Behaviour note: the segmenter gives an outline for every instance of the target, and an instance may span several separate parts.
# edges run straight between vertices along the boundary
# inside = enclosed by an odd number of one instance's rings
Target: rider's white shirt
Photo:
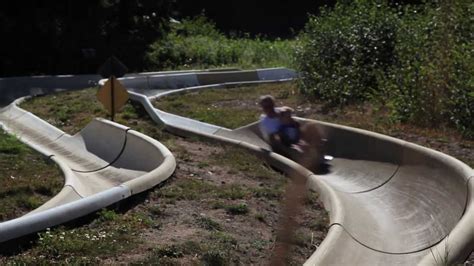
[[[279,117],[277,116],[273,118],[269,118],[269,117],[265,115],[261,115],[260,120],[260,130],[265,137],[266,138],[267,138],[272,134],[273,134],[277,133],[281,125]]]

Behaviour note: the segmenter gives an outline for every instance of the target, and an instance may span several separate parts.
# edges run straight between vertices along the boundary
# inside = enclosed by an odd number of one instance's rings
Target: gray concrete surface
[[[269,147],[262,139],[255,124],[232,130],[173,115],[153,108],[149,99],[154,99],[174,93],[183,93],[187,88],[179,90],[165,90],[143,93],[136,92],[131,94],[132,99],[141,103],[156,122],[164,124],[170,131],[184,135],[198,135],[241,146],[258,155],[283,171],[296,173],[308,177],[308,187],[319,192],[330,215],[330,231],[321,245],[307,261],[305,265],[408,265],[421,264],[428,265],[439,264],[442,257],[447,264],[462,263],[474,248],[474,225],[473,202],[474,194],[472,177],[474,173],[470,167],[450,156],[411,143],[368,131],[316,121],[328,137],[327,153],[334,157],[329,173],[324,175],[315,175],[290,160],[269,151]],[[230,77],[235,86],[242,85],[237,80],[248,82],[256,75],[246,72],[240,78],[236,72],[231,75],[227,73],[209,75],[202,81],[207,85],[188,88],[194,90],[210,88],[226,88],[226,77]],[[284,80],[289,78],[266,71],[267,77]],[[451,252],[446,255],[446,244]],[[440,254],[439,258],[432,254]]]
[[[65,183],[61,192],[43,205],[22,217],[0,223],[0,243],[11,239],[69,221],[100,209],[135,194],[151,188],[168,178],[175,171],[175,159],[168,149],[157,141],[121,125],[102,119],[93,120],[83,129],[75,135],[71,136],[52,126],[34,115],[19,108],[15,102],[6,108],[0,110],[0,124],[6,131],[19,137],[19,139],[51,159],[59,165],[65,176]]]
[[[328,235],[310,258],[306,261],[306,265],[428,265],[461,263],[474,250],[474,173],[471,168],[452,157],[414,144],[368,131],[316,121],[328,137],[327,153],[334,156],[329,173],[324,175],[316,175],[292,161],[270,151],[268,146],[262,139],[255,124],[232,130],[173,115],[154,108],[149,100],[173,93],[210,88],[225,88],[255,83],[270,82],[285,82],[298,76],[294,71],[281,68],[247,71],[240,75],[238,71],[228,70],[217,73],[182,72],[178,73],[151,73],[127,76],[122,82],[129,91],[132,99],[141,103],[154,121],[164,124],[171,132],[184,135],[198,135],[240,146],[257,155],[283,171],[306,177],[309,188],[318,192],[330,216],[330,229]],[[112,187],[114,191],[106,195],[81,186],[80,178],[66,178],[66,183],[76,182],[81,193],[104,198],[125,197],[134,190],[139,191],[147,188],[141,183],[135,185],[136,180],[128,177],[139,173],[147,182],[161,180],[150,178],[153,172],[160,169],[170,157],[166,155],[157,169],[146,172],[159,164],[128,164],[127,170],[115,175],[113,168],[120,168],[137,152],[135,148],[123,152],[124,157],[118,156],[114,150],[103,154],[96,152],[93,159],[88,158],[87,153],[68,154],[67,149],[85,148],[87,140],[80,136],[67,136],[44,124],[37,124],[41,131],[48,132],[45,136],[25,125],[37,119],[9,105],[0,114],[0,121],[10,121],[12,128],[20,129],[25,142],[46,154],[59,154],[51,158],[57,161],[65,173],[71,172],[71,176],[96,175],[103,177],[97,186]],[[68,204],[78,203],[83,196],[66,186],[54,200]],[[149,140],[144,135],[133,147],[147,148]],[[20,95],[36,94],[24,86]],[[115,188],[121,182],[125,182],[117,187],[130,186],[129,192]],[[61,139],[66,143],[59,148],[47,143],[61,143]],[[122,135],[114,133],[117,137],[114,142],[121,143]],[[56,209],[47,206],[39,214]],[[127,141],[133,137],[126,133]],[[106,123],[100,127],[109,128]]]

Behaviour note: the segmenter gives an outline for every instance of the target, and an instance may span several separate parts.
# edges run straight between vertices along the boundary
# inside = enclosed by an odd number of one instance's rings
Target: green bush
[[[398,30],[395,55],[397,59],[397,63],[392,69],[387,78],[386,86],[393,109],[393,115],[397,120],[414,122],[432,127],[447,120],[467,136],[473,136],[474,132],[473,118],[474,108],[474,91],[472,74],[474,73],[473,53],[474,49],[472,32],[474,32],[472,17],[474,6],[469,1],[462,0],[458,1],[443,1],[438,4],[424,5],[417,9],[406,8]]]
[[[337,3],[334,9],[323,8],[320,15],[311,17],[303,32],[299,37],[300,42],[297,48],[296,55],[297,66],[303,77],[300,84],[302,91],[327,101],[331,104],[343,104],[365,99],[370,95],[379,90],[379,77],[393,64],[394,56],[395,34],[398,22],[396,12],[384,2],[376,4],[372,1],[359,0],[347,3]]]
[[[232,38],[228,37],[219,31],[214,24],[203,16],[201,16],[191,19],[185,19],[178,23],[173,23],[170,32],[161,39],[153,43],[150,47],[146,57],[149,69],[203,68],[230,66],[249,68],[257,67],[290,66],[293,52],[293,41],[276,39],[277,40],[267,40],[259,37],[252,39],[247,37],[241,38]]]
[[[474,95],[473,80],[474,66],[473,17],[474,5],[469,0],[449,1],[428,1],[416,6],[391,6],[385,1],[356,0],[358,1],[341,1],[332,9],[323,9],[319,17],[311,17],[299,39],[299,43],[296,50],[296,64],[303,77],[300,82],[300,88],[304,93],[318,97],[333,105],[338,105],[369,100],[380,100],[392,109],[391,117],[396,121],[411,122],[419,125],[430,126],[450,124],[456,126],[465,136],[474,137],[473,115],[474,111]]]

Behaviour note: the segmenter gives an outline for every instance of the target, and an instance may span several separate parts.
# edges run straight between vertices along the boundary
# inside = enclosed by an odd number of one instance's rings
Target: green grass
[[[18,140],[15,136],[9,135],[0,129],[0,169],[3,169],[0,173],[0,221],[9,220],[20,216],[38,207],[59,192],[62,187],[64,180],[62,173],[56,165]]]
[[[165,187],[157,191],[157,195],[167,200],[167,202],[173,202],[181,200],[200,200],[210,198],[229,200],[233,200],[248,199],[253,197],[266,199],[267,200],[278,200],[282,197],[287,180],[282,176],[275,174],[276,178],[272,179],[273,184],[262,187],[248,187],[243,185],[231,184],[227,184],[219,186],[207,181],[196,179],[184,179],[176,182],[175,186]],[[226,205],[218,204],[215,207],[220,208],[228,209]]]
[[[20,142],[15,136],[11,135],[8,134],[2,131],[0,131],[0,153],[7,154],[13,154],[11,155],[18,154],[23,154],[27,152],[28,151],[27,146]]]
[[[210,244],[206,245],[203,250],[202,257],[202,261],[207,265],[224,265],[229,264],[232,250],[236,248],[237,242],[235,238],[228,234],[223,232],[215,232],[210,235]]]
[[[213,154],[211,158],[214,163],[218,164],[225,165],[234,170],[248,172],[253,176],[259,178],[270,178],[274,177],[276,173],[267,165],[260,163],[257,157],[249,154],[248,152],[241,148],[233,148],[221,153]]]
[[[171,201],[182,200],[198,200],[211,197],[219,199],[235,200],[240,199],[247,199],[251,197],[263,198],[271,200],[277,200],[281,198],[287,181],[286,177],[281,174],[274,171],[268,166],[263,164],[256,156],[248,154],[244,149],[232,147],[211,155],[208,164],[226,166],[234,174],[241,172],[245,172],[251,177],[257,180],[266,180],[271,181],[271,184],[263,187],[248,187],[243,185],[231,184],[227,184],[218,186],[208,181],[196,179],[185,179],[177,181],[175,186],[162,188],[157,193],[161,196]],[[183,159],[182,147],[177,149]],[[184,160],[188,159],[187,150],[184,153]],[[220,207],[225,209],[225,205]]]
[[[90,122],[91,118],[87,113],[92,113],[97,116],[102,117],[106,117],[106,112],[102,107],[99,102],[95,100],[95,95],[98,88],[89,88],[91,89],[76,91],[70,91],[51,95],[51,96],[36,97],[22,103],[21,107],[30,111],[34,105],[34,112],[51,124],[69,133],[75,133],[82,129],[86,124]],[[77,115],[82,113],[87,112],[85,115]]]
[[[252,195],[252,190],[241,185],[232,184],[219,186],[207,181],[196,179],[184,179],[176,182],[176,185],[171,187],[164,187],[157,192],[160,197],[173,200],[198,200],[211,197],[213,198],[234,200],[247,198]]]
[[[38,233],[38,242],[28,251],[27,256],[21,256],[13,258],[10,262],[21,264],[48,264],[62,262],[67,258],[67,262],[75,264],[95,264],[99,262],[101,258],[129,250],[141,243],[136,236],[136,232],[142,228],[149,228],[150,224],[143,216],[138,213],[125,216],[112,210],[104,209],[96,214],[94,220],[89,224],[79,227],[73,227],[61,226]]]
[[[232,129],[257,121],[260,115],[258,103],[259,97],[264,94],[271,94],[275,96],[277,100],[284,99],[288,99],[292,96],[296,95],[296,88],[290,83],[278,85],[263,85],[257,86],[257,90],[254,86],[249,87],[225,89],[208,89],[198,92],[176,95],[170,95],[153,103],[157,108],[183,116],[193,118],[197,120],[221,126]],[[290,98],[295,102],[299,101],[298,97],[292,97]]]

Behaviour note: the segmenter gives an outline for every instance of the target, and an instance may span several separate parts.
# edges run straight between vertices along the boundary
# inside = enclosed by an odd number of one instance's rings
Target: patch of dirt
[[[208,159],[226,151],[224,147],[218,145],[212,146],[204,143],[196,142],[187,142],[183,139],[181,139],[174,144],[180,148],[178,150],[171,148],[172,154],[180,154],[182,162],[177,164],[177,168],[183,175],[199,180],[205,180],[217,185],[230,185],[234,184],[238,185],[242,185],[250,187],[255,187],[263,184],[262,183],[228,166],[215,164]],[[201,157],[201,160],[197,160],[197,157]]]
[[[107,263],[128,263],[140,261],[150,256],[151,251],[157,247],[173,245],[179,246],[188,241],[194,241],[202,245],[213,244],[209,237],[214,231],[203,228],[198,221],[203,218],[210,219],[220,225],[220,232],[224,232],[238,243],[230,251],[230,261],[243,265],[254,264],[265,264],[269,262],[275,240],[276,227],[279,220],[280,208],[280,200],[272,200],[252,196],[239,199],[208,197],[195,200],[182,200],[170,201],[156,194],[152,193],[145,203],[136,207],[140,211],[146,212],[152,207],[160,207],[161,213],[155,218],[159,225],[142,232],[138,235],[142,241],[139,247],[126,254],[103,261]],[[212,165],[212,156],[223,152],[226,147],[177,138],[174,143],[174,152],[179,166],[170,181],[157,190],[173,187],[179,182],[194,179],[200,179],[219,187],[231,184],[248,188],[252,188],[272,185],[273,179],[265,179],[259,180],[245,172],[236,171],[225,165]],[[300,227],[298,231],[299,239],[293,247],[290,264],[301,265],[315,250],[315,245],[319,245],[326,235],[328,222],[327,214],[320,203],[306,205],[297,220]],[[247,205],[249,212],[242,215],[229,214],[225,209],[213,207],[216,202],[224,205],[239,204],[243,203]],[[199,261],[200,254],[187,254],[172,260],[177,264],[182,265]],[[323,226],[314,230],[313,224],[318,220]],[[203,163],[210,166],[202,167]],[[311,243],[311,235],[313,239],[314,243]]]

